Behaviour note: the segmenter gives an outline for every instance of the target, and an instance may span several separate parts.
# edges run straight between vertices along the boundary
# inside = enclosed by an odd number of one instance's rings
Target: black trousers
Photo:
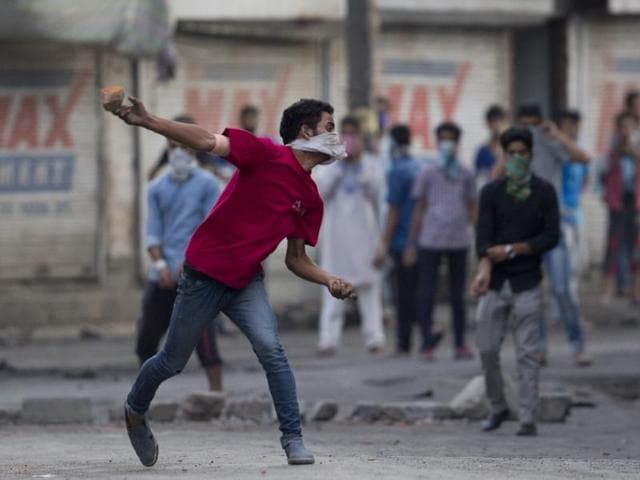
[[[177,294],[177,288],[171,289],[162,289],[156,282],[148,282],[144,292],[142,314],[138,322],[138,329],[136,343],[136,353],[141,364],[157,353],[160,342],[162,338],[168,330],[174,302]],[[204,331],[202,336],[196,348],[197,354],[203,367],[220,366],[222,362],[217,345],[215,330],[214,319],[211,319]]]
[[[397,323],[397,351],[407,353],[411,351],[411,346],[412,328],[417,319],[416,310],[417,268],[416,266],[407,267],[402,264],[402,253],[394,253],[392,256],[394,263],[395,289],[395,295]]]
[[[466,282],[467,256],[467,249],[455,250],[442,250],[420,249],[418,253],[418,289],[417,312],[423,338],[423,349],[432,344],[431,334],[433,321],[432,316],[437,294],[439,268],[442,257],[447,257],[449,272],[449,298],[453,315],[454,347],[463,347],[466,327],[466,306],[464,296],[464,290]]]

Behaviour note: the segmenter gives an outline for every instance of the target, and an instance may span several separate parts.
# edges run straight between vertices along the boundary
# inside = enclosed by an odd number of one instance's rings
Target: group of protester
[[[167,149],[149,175],[146,245],[152,262],[139,323],[136,349],[142,368],[124,407],[131,443],[145,466],[157,461],[157,445],[146,420],[146,412],[157,388],[163,380],[180,372],[195,345],[212,390],[222,390],[222,362],[218,353],[214,318],[221,312],[227,313],[249,339],[266,372],[283,434],[282,443],[290,463],[313,463],[313,456],[302,443],[294,381],[277,335],[276,324],[266,298],[259,265],[284,237],[289,240],[286,266],[298,276],[325,286],[319,321],[319,354],[332,355],[338,348],[343,327],[345,298],[356,298],[366,347],[376,356],[384,355],[383,296],[387,269],[391,266],[396,317],[396,355],[411,355],[414,324],[420,327],[419,353],[424,360],[432,362],[443,333],[433,322],[442,260],[448,262],[448,297],[452,313],[454,359],[471,359],[475,356],[466,339],[468,255],[474,242],[478,260],[470,291],[478,297],[476,341],[492,411],[482,426],[487,432],[496,429],[509,416],[498,355],[506,332],[512,330],[516,346],[519,387],[519,435],[535,435],[539,370],[546,362],[547,339],[543,307],[542,274],[543,264],[558,317],[564,326],[577,366],[590,366],[578,307],[576,254],[580,243],[580,200],[589,178],[590,155],[578,144],[580,113],[569,110],[560,113],[556,122],[545,120],[538,104],[520,105],[512,127],[507,112],[496,104],[485,113],[490,139],[477,152],[473,169],[460,159],[461,127],[448,120],[434,130],[438,148],[435,157],[426,161],[411,154],[411,131],[406,125],[384,126],[384,112],[378,115],[386,140],[376,154],[367,151],[364,129],[356,116],[343,117],[336,136],[330,104],[304,99],[284,111],[280,132],[287,148],[255,135],[259,111],[250,105],[242,110],[239,129],[227,129],[223,135],[211,134],[183,115],[170,122],[148,114],[140,102],[132,98],[133,106],[121,108],[116,114],[128,123],[141,126],[168,137]],[[640,280],[636,275],[640,176],[639,94],[635,91],[627,96],[626,110],[618,116],[602,178],[610,222],[605,265],[605,292],[612,293],[614,284],[640,301]],[[320,268],[305,255],[304,244],[315,245],[320,234]],[[317,173],[314,184],[310,171],[317,165],[334,162]],[[166,345],[157,353],[161,337],[168,331]],[[165,164],[170,168],[167,174],[155,178]],[[272,169],[260,168],[266,160]]]

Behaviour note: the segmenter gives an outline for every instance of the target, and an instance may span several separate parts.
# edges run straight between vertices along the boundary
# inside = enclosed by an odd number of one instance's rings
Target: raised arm
[[[543,125],[543,130],[549,134],[553,138],[565,149],[572,161],[587,164],[591,161],[590,155],[576,144],[570,137],[560,130],[554,122],[550,121],[546,121]]]
[[[132,105],[120,107],[114,114],[130,125],[143,127],[184,145],[199,151],[211,152],[224,157],[229,154],[229,140],[223,135],[212,133],[197,125],[178,122],[161,118],[149,113],[141,101],[134,97],[128,97]]]

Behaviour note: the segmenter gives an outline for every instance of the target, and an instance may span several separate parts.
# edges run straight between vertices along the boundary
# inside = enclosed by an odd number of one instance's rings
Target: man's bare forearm
[[[382,244],[386,250],[388,250],[399,219],[399,214],[397,206],[391,206],[388,210],[386,222],[382,237]]]
[[[327,286],[332,275],[323,270],[317,265],[306,255],[293,258],[288,258],[286,261],[287,268],[298,277],[316,284]]]
[[[145,128],[191,148],[195,150],[209,152],[214,151],[217,145],[217,135],[212,133],[197,125],[184,123],[161,118],[154,115],[149,114],[147,118],[142,125]]]

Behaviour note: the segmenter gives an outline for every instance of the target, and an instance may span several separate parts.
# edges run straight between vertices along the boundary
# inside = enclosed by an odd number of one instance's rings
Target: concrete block
[[[306,417],[309,421],[322,422],[326,422],[330,421],[337,415],[339,408],[337,402],[332,400],[322,400],[324,401],[319,401],[314,404]]]
[[[202,392],[200,393],[194,393],[188,396],[182,404],[182,413],[186,419],[194,421],[209,421],[215,418],[219,418],[223,411],[226,401],[226,397],[224,393],[214,392]]]
[[[66,397],[68,398],[38,398],[24,399],[21,411],[21,420],[27,423],[44,424],[90,423],[92,420],[92,411],[90,398]]]
[[[488,415],[490,411],[489,404],[486,397],[484,377],[480,375],[473,378],[450,402],[449,405],[455,417],[465,417],[474,420],[482,419]]]
[[[572,398],[570,394],[562,392],[556,392],[552,393],[541,393],[538,412],[538,420],[541,422],[564,422],[567,416],[569,415],[572,403]]]
[[[452,412],[449,406],[440,402],[430,401],[418,401],[414,402],[397,402],[375,403],[361,403],[356,406],[350,417],[350,421],[369,423],[381,422],[396,423],[414,423],[422,421],[441,420],[451,418]]]
[[[20,412],[12,410],[0,409],[0,425],[5,424],[14,423],[18,421],[20,416]]]
[[[470,380],[465,386],[451,401],[449,405],[455,417],[464,417],[473,420],[477,420],[485,418],[490,412],[490,405],[486,395],[486,389],[483,375],[479,375]],[[517,420],[517,387],[509,376],[503,376],[505,398],[510,410],[512,420]]]
[[[108,414],[109,412],[109,421],[114,422],[124,422],[125,420],[124,412],[124,408],[122,405],[118,405],[120,406],[110,408]]]
[[[149,417],[151,421],[160,422],[173,422],[176,418],[179,406],[177,402],[160,402],[152,405],[149,411]]]
[[[276,418],[275,412],[272,403],[271,399],[263,397],[257,397],[255,398],[230,400],[227,404],[224,410],[223,417],[227,419],[237,418],[235,419],[250,421],[257,424],[265,424],[272,423]]]

